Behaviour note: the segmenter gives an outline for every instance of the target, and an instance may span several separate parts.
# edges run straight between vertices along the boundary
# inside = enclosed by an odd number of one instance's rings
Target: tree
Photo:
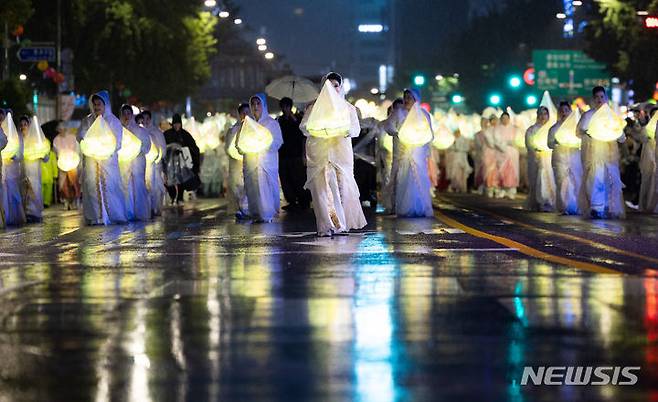
[[[658,79],[658,49],[656,45],[658,41],[658,31],[647,29],[643,26],[642,19],[637,16],[637,10],[647,10],[652,15],[656,15],[658,11],[658,0],[597,0],[586,33],[588,41],[587,52],[596,59],[604,61],[610,66],[613,72],[623,79],[629,81],[636,94],[636,99],[645,99],[650,96]]]
[[[112,90],[114,100],[123,101],[127,99],[144,104],[151,104],[158,101],[177,102],[194,92],[210,75],[208,58],[216,51],[214,32],[217,19],[207,12],[202,12],[200,3],[187,0],[169,0],[165,2],[157,0],[71,0],[62,2],[63,48],[72,48],[76,91],[88,94],[103,88]],[[56,6],[52,0],[35,0],[36,13],[27,23],[26,36],[35,41],[54,41],[56,31],[55,24]]]
[[[30,114],[27,106],[30,101],[30,90],[25,83],[14,78],[6,80],[0,81],[0,108],[8,108],[12,109],[15,119],[24,114]]]

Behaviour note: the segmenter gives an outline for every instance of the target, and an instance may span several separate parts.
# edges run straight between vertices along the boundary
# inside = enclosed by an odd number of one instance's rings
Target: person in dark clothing
[[[166,178],[166,186],[173,204],[182,204],[184,191],[195,191],[200,185],[199,175],[200,165],[200,151],[194,139],[191,134],[182,128],[182,120],[180,114],[174,114],[172,120],[172,128],[164,132],[164,135],[167,146],[167,151],[164,159]]]
[[[306,170],[304,161],[305,155],[305,138],[299,127],[302,118],[296,115],[292,112],[293,100],[284,96],[279,103],[282,113],[277,119],[281,129],[283,140],[283,144],[279,150],[279,172],[283,193],[288,205],[283,207],[284,210],[305,209],[309,207],[311,197],[310,192],[304,189],[306,178]]]

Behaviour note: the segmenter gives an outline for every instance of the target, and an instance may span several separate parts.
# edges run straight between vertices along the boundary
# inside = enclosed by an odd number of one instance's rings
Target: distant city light
[[[228,11],[220,11],[222,12],[218,12],[220,13],[218,14],[220,18],[228,18],[229,16],[230,15]]]
[[[556,16],[557,19],[564,19],[566,18],[566,14],[562,13],[557,13]]]
[[[346,95],[347,94],[348,94],[351,90],[356,88],[357,86],[356,82],[352,79],[348,78],[344,78],[343,83],[343,89]]]
[[[377,88],[371,88],[370,91],[371,94],[375,95],[379,93],[379,89]]]
[[[582,1],[578,0],[575,0],[572,2],[573,6],[582,6],[583,2],[582,4]]]
[[[243,19],[237,18],[235,19],[234,20],[234,24],[238,25],[242,24],[243,21],[241,20]]]
[[[649,14],[648,11],[644,10],[640,10],[639,12],[638,10],[636,14],[639,16],[647,16]]]
[[[464,99],[462,95],[458,94],[454,94],[451,98],[452,103],[455,104],[460,104],[462,103]]]
[[[645,27],[648,28],[658,28],[658,17],[647,17],[645,20]]]
[[[536,105],[538,100],[536,96],[532,95],[528,95],[526,98],[526,103],[528,106],[532,106]]]
[[[27,77],[25,74],[20,74],[19,76],[19,80],[24,81],[28,78]]]
[[[256,41],[256,44],[259,45],[265,45],[266,43],[266,39],[262,38],[258,38]]]
[[[259,51],[263,51],[267,50],[267,45],[266,45],[262,44],[264,45],[259,45],[258,48]]]
[[[453,78],[457,79],[461,76],[457,73],[454,73],[453,76]]]
[[[444,79],[443,75],[439,74],[435,76],[435,79],[438,81],[440,81]]]
[[[274,58],[274,54],[271,52],[267,52],[264,57],[269,60],[270,60]]]
[[[497,94],[491,94],[489,98],[489,103],[492,105],[496,106],[500,104],[502,100],[501,96]]]
[[[207,7],[211,8],[216,6],[216,0],[205,0],[204,5]]]
[[[212,113],[211,112],[207,112],[206,116],[209,117],[213,116],[212,115]]]
[[[413,79],[414,84],[417,86],[424,86],[426,81],[424,76],[422,75],[416,75]]]
[[[358,26],[358,28],[359,32],[370,33],[378,33],[383,31],[384,30],[384,26],[380,24],[362,24]]]

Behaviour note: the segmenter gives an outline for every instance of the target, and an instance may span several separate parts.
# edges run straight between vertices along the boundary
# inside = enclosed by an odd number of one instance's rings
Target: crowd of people
[[[166,204],[183,205],[186,194],[226,195],[229,210],[237,219],[260,223],[272,222],[282,210],[292,213],[313,208],[318,236],[339,236],[367,226],[364,209],[382,206],[380,212],[401,217],[432,217],[432,200],[437,190],[480,193],[483,197],[516,199],[518,188],[527,190],[526,207],[530,210],[602,218],[624,218],[627,204],[647,212],[657,211],[656,178],[655,108],[636,107],[624,126],[615,126],[615,113],[608,113],[608,100],[604,88],[594,88],[591,108],[582,111],[565,101],[555,108],[549,98],[536,110],[535,121],[526,128],[512,112],[486,110],[480,118],[479,130],[469,130],[466,125],[431,115],[422,105],[419,91],[406,88],[400,98],[386,105],[386,115],[377,119],[346,101],[342,76],[332,72],[324,77],[319,96],[302,111],[296,110],[291,98],[280,99],[280,113],[276,119],[269,114],[266,94],[256,94],[237,108],[237,119],[227,120],[213,141],[200,139],[194,120],[174,114],[171,120],[155,124],[152,112],[123,104],[117,117],[112,113],[109,95],[105,90],[90,97],[90,112],[75,131],[60,123],[52,136],[46,138],[35,117],[20,116],[16,121],[9,110],[0,109],[2,165],[0,216],[2,227],[42,221],[44,208],[60,200],[68,210],[81,207],[86,225],[106,225],[137,221],[148,221],[161,214]]]

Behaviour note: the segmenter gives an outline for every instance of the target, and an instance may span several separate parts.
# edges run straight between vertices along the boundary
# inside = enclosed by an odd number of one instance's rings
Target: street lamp
[[[19,80],[24,81],[27,79],[27,78],[26,74],[20,74],[19,76]]]
[[[209,8],[212,8],[216,6],[216,0],[205,0],[204,3],[205,6]]]
[[[416,86],[424,86],[426,81],[425,78],[425,76],[419,74],[419,75],[414,76],[413,81]]]
[[[443,75],[439,74],[438,73],[435,77],[436,80],[439,81],[443,80],[444,79]]]
[[[268,52],[263,56],[268,60],[270,60],[274,58],[274,54],[272,52]]]
[[[451,102],[454,104],[461,104],[464,100],[463,96],[460,94],[454,94],[451,98]]]
[[[242,24],[243,21],[241,20],[243,19],[237,18],[235,20],[234,18],[234,23],[235,25],[239,25]]]
[[[266,45],[262,44],[264,45],[259,45],[258,48],[259,51],[263,51],[267,50],[267,45]]]
[[[262,38],[258,38],[256,41],[256,44],[259,45],[265,45],[266,43],[266,39]]]
[[[557,19],[564,19],[566,18],[566,14],[562,13],[557,13],[556,16]]]
[[[218,16],[221,18],[228,18],[230,14],[229,13],[228,11],[223,11],[219,12]]]
[[[370,89],[370,93],[374,95],[378,94],[379,92],[378,88],[374,88],[374,87]]]

